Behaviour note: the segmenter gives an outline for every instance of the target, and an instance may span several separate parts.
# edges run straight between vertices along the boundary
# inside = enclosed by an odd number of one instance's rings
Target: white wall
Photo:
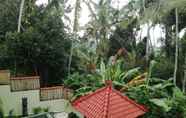
[[[8,115],[9,111],[13,109],[15,115],[22,115],[22,99],[23,97],[27,97],[28,101],[28,110],[29,114],[33,114],[32,113],[33,108],[39,107],[44,108],[49,107],[50,109],[50,111],[55,111],[59,112],[63,111],[68,112],[74,111],[70,104],[69,104],[67,100],[62,99],[56,100],[44,101],[40,101],[39,92],[39,90],[22,91],[18,92],[11,92],[10,90],[10,86],[8,85],[0,85],[0,98],[3,104],[3,108],[5,115]]]

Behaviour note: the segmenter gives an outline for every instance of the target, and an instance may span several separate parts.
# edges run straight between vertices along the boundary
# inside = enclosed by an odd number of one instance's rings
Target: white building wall
[[[71,112],[74,111],[73,109],[67,100],[62,99],[56,100],[44,101],[40,101],[39,90],[31,90],[27,91],[13,92],[10,91],[10,86],[8,85],[0,85],[0,98],[3,104],[3,108],[5,115],[9,115],[8,114],[10,110],[14,110],[14,115],[22,115],[22,99],[23,97],[27,97],[28,101],[28,110],[29,114],[32,114],[33,112],[33,108],[39,107],[44,108],[48,107],[50,108],[49,111],[61,112],[63,111],[67,112]]]

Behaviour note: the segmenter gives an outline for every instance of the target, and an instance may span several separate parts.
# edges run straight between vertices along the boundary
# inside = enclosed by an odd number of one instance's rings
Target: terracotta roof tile
[[[106,87],[99,89],[93,93],[90,94],[85,96],[81,97],[73,102],[73,106],[87,118],[135,118],[144,114],[148,111],[147,110],[144,106],[138,104],[134,101],[129,99],[128,97],[123,95],[119,92],[113,89],[111,85],[106,86]]]

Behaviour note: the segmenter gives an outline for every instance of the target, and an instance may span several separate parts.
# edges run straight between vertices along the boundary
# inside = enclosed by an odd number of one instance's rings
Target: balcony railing
[[[70,99],[72,96],[72,90],[65,88],[63,87],[65,86],[57,86],[55,87],[50,87],[40,88],[40,100],[42,101],[46,100],[61,99]]]
[[[32,90],[39,89],[40,87],[40,81],[39,76],[32,76],[30,77],[14,77],[10,79],[11,89],[13,91],[19,91]]]
[[[38,76],[30,76],[28,77],[11,77],[10,80],[10,87],[12,92],[20,91],[35,90],[39,90],[40,94],[40,100],[42,101],[58,99],[70,99],[73,95],[73,91],[69,89],[68,89],[61,85],[62,86],[48,87],[40,88],[40,77]]]

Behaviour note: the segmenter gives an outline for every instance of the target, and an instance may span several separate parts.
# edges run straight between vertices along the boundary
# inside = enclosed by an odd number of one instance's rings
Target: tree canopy
[[[0,69],[10,69],[12,76],[20,76],[37,75],[41,77],[41,86],[51,86],[63,84],[75,91],[75,98],[84,95],[97,89],[104,85],[104,81],[109,79],[113,81],[113,85],[116,89],[126,93],[130,97],[141,103],[148,105],[151,110],[145,117],[151,118],[155,118],[159,117],[164,118],[171,117],[180,118],[184,118],[186,109],[185,105],[186,77],[186,35],[185,31],[186,27],[186,0],[130,0],[124,5],[120,7],[119,0],[117,5],[113,7],[114,0],[75,0],[74,4],[67,0],[48,0],[48,4],[36,5],[37,0],[0,0]],[[85,4],[87,10],[90,14],[90,20],[83,26],[81,26],[80,17],[84,15],[82,11]],[[162,34],[159,39],[152,38],[152,35],[156,36],[160,34],[153,32],[157,26]],[[159,44],[153,43],[155,39]],[[180,35],[182,32],[183,36]]]

